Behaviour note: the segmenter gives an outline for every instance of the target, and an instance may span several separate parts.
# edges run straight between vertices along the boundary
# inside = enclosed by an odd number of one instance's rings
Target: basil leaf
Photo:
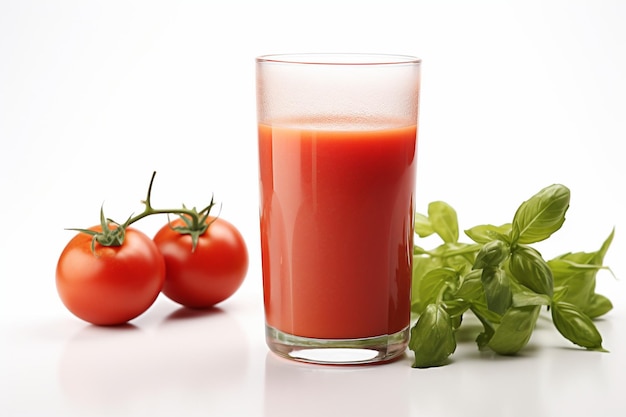
[[[443,241],[448,243],[457,242],[459,237],[459,231],[457,215],[456,211],[451,206],[444,202],[440,201],[431,202],[428,207],[428,216],[433,229],[442,239]]]
[[[488,308],[495,313],[502,315],[512,305],[512,292],[509,278],[503,269],[490,267],[482,270],[481,278],[486,298]]]
[[[477,300],[486,304],[486,300],[483,286],[481,278],[482,270],[473,270],[462,277],[460,285],[454,295],[456,297],[473,302]]]
[[[526,289],[520,286],[519,288],[514,289],[512,297],[512,307],[537,306],[549,306],[552,301],[551,297],[544,294],[538,294],[532,291]]]
[[[489,225],[482,225],[471,228],[464,231],[467,236],[475,242],[484,244],[496,239],[502,240],[506,240],[507,236],[511,230],[511,224],[509,223],[504,225],[499,226]]]
[[[422,301],[420,286],[424,277],[429,271],[439,267],[439,262],[430,257],[422,256],[414,256],[413,259],[412,284],[411,307],[411,311],[415,313],[421,313],[426,304],[422,303]]]
[[[528,200],[522,203],[516,212],[513,219],[511,234],[511,241],[515,243],[529,244],[545,240],[555,232],[560,229],[565,219],[565,213],[569,207],[570,195],[569,189],[562,185],[556,184],[547,187],[543,189]]]
[[[553,323],[559,332],[567,339],[575,344],[590,350],[604,351],[602,344],[602,338],[599,332],[590,318],[582,312],[579,308],[572,304],[564,302],[556,302],[552,304],[551,312]]]
[[[442,289],[450,284],[455,287],[458,279],[457,273],[454,269],[443,267],[442,267],[429,270],[422,278],[418,288],[420,299],[420,303],[425,306],[440,301],[439,299]]]
[[[594,294],[591,299],[589,303],[586,307],[583,312],[587,315],[592,319],[599,317],[609,312],[613,307],[612,302],[606,297],[600,294]]]
[[[554,290],[554,282],[552,272],[550,268],[539,252],[530,246],[522,245],[517,245],[512,252],[509,261],[509,270],[512,276],[521,284],[540,294],[544,294],[552,297]]]
[[[414,244],[413,251],[413,255],[428,255],[429,253],[430,252],[421,247]]]
[[[449,242],[441,245],[429,252],[430,255],[444,259],[447,258],[460,256],[473,261],[476,254],[480,249],[482,245],[475,244],[471,244],[455,242]]]
[[[602,264],[605,256],[608,251],[614,237],[615,230],[613,227],[613,229],[609,235],[605,240],[599,250],[595,252],[594,263],[595,264]]]
[[[509,309],[503,316],[493,335],[487,345],[491,349],[495,352],[502,355],[510,355],[518,353],[529,341],[536,324],[540,311],[540,306],[523,306]]]
[[[453,319],[461,318],[464,313],[471,307],[471,303],[467,301],[460,298],[455,299],[442,301],[442,304],[446,311],[449,315],[453,323],[453,327],[456,329],[460,324],[460,320],[457,324]]]
[[[501,317],[488,309],[487,306],[479,303],[472,303],[470,309],[479,320],[483,326],[483,331],[477,336],[476,341],[478,348],[482,350],[482,349],[486,348],[489,342],[495,333],[495,329],[494,325],[500,321]]]
[[[578,306],[583,309],[587,308],[595,292],[596,283],[595,276],[599,267],[576,263],[565,258],[549,260],[548,264],[552,271],[554,279],[554,286],[563,289],[559,301],[567,302]]]
[[[411,335],[409,343],[409,347],[414,353],[414,368],[424,368],[440,366],[445,364],[448,358],[456,349],[456,343],[453,326],[449,315],[441,304],[429,304],[425,309],[415,325],[411,330]]]
[[[434,233],[432,225],[428,217],[424,215],[419,213],[414,213],[414,230],[417,235],[422,238],[428,237]]]
[[[604,257],[612,241],[614,234],[614,229],[606,239],[598,251],[589,253],[583,252],[571,253],[567,253],[548,261],[548,264],[552,271],[554,279],[554,285],[563,288],[562,294],[558,300],[568,302],[577,306],[583,310],[587,314],[597,317],[598,310],[594,311],[594,315],[589,313],[595,292],[597,272],[602,269],[609,269],[603,266]]]
[[[508,244],[500,240],[493,240],[493,241],[486,243],[477,254],[473,267],[475,269],[479,269],[491,267],[497,267],[509,257],[510,249]]]
[[[460,273],[464,273],[470,270],[474,261],[476,254],[480,250],[480,245],[454,242],[449,243],[445,243],[432,250],[429,254],[433,257],[439,259],[442,266],[446,266],[455,269]]]
[[[502,315],[496,313],[488,308],[486,304],[479,302],[472,302],[470,308],[470,310],[482,321],[489,323],[489,326],[493,328],[496,325],[501,321]]]

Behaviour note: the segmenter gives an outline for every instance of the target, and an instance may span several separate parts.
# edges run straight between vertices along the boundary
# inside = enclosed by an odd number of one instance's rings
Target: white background
[[[212,415],[219,416],[340,415],[590,415],[626,415],[621,384],[626,383],[625,288],[624,158],[623,145],[626,129],[626,1],[301,1],[70,1],[0,0],[0,203],[3,222],[0,246],[0,414],[4,416],[49,415]],[[338,369],[289,364],[268,354],[264,343],[259,252],[254,69],[255,55],[284,52],[374,52],[416,55],[423,59],[417,198],[417,210],[424,212],[429,201],[444,200],[456,207],[462,227],[510,221],[518,204],[548,184],[561,183],[572,189],[571,205],[564,228],[539,247],[547,259],[567,251],[595,251],[615,226],[617,235],[605,261],[617,278],[605,271],[598,275],[598,290],[612,299],[616,308],[598,323],[610,353],[581,352],[542,322],[525,353],[517,358],[500,358],[478,353],[471,339],[461,345],[450,366],[423,371],[410,368],[411,358],[381,367]],[[120,220],[140,210],[150,175],[158,171],[152,202],[159,207],[204,206],[213,194],[222,205],[222,216],[240,228],[250,248],[250,271],[241,290],[213,312],[191,313],[162,298],[127,329],[104,329],[90,326],[71,315],[57,298],[53,274],[59,254],[73,234],[63,228],[96,225],[101,204],[109,217]],[[144,221],[142,229],[151,235],[165,218]]]

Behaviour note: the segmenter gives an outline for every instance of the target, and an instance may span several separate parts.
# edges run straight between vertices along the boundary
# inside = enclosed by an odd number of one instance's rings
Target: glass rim
[[[260,63],[303,64],[308,65],[387,65],[410,64],[421,64],[421,59],[415,56],[398,54],[372,53],[286,53],[282,54],[269,54],[256,57],[256,62]]]

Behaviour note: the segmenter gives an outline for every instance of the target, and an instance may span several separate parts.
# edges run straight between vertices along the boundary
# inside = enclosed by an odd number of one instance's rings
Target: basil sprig
[[[543,189],[519,206],[511,222],[500,226],[480,225],[464,231],[473,243],[459,243],[459,229],[456,211],[445,202],[438,201],[428,204],[428,215],[415,213],[415,234],[422,238],[435,234],[443,240],[442,244],[429,251],[416,245],[414,251],[412,313],[418,318],[411,330],[409,347],[414,353],[414,367],[423,368],[446,365],[457,346],[456,331],[461,326],[463,315],[470,312],[481,322],[482,330],[475,339],[479,349],[488,349],[498,354],[514,355],[524,348],[530,339],[543,306],[549,311],[554,326],[563,337],[575,344],[589,350],[603,351],[602,338],[592,320],[613,309],[609,298],[595,292],[597,271],[608,268],[603,265],[603,259],[613,239],[614,229],[598,251],[590,253],[581,252],[564,254],[548,261],[531,245],[546,240],[563,225],[570,200],[570,190],[563,185],[555,184]]]

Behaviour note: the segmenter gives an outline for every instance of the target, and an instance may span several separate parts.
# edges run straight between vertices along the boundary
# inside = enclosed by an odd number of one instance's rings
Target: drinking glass
[[[411,56],[372,54],[283,54],[259,56],[256,60],[256,79],[260,196],[260,225],[266,340],[271,352],[298,361],[327,364],[362,364],[386,362],[404,354],[409,337],[417,135],[421,60]]]

